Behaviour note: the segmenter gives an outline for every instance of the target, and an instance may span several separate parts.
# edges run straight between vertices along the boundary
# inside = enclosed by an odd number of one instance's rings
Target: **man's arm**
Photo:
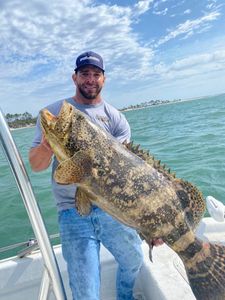
[[[44,137],[42,137],[41,143],[37,146],[33,148],[29,151],[29,160],[31,167],[33,171],[38,172],[47,169],[51,162],[51,157],[52,159],[53,152],[50,146]]]

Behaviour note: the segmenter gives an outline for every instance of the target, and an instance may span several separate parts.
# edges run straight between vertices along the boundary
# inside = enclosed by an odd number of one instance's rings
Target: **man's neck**
[[[74,101],[80,104],[91,105],[93,105],[98,104],[102,102],[102,99],[100,97],[93,99],[87,99],[83,97],[78,97],[80,96],[76,95],[72,97]]]

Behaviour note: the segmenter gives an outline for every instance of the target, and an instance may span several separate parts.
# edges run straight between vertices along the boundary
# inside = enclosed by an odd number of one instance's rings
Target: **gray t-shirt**
[[[76,103],[73,98],[69,98],[65,100],[74,106],[81,111],[88,115],[92,121],[96,123],[103,128],[113,136],[121,142],[130,140],[130,127],[125,117],[116,109],[108,103],[104,101],[96,105],[88,105]],[[54,181],[53,174],[58,164],[56,158],[54,157],[52,168],[52,188],[58,211],[71,208],[74,208],[74,199],[76,191],[76,184],[62,185],[58,184]],[[33,139],[32,147],[36,147],[40,144],[42,137],[42,133],[39,116],[37,121],[34,140]],[[64,100],[60,100],[46,107],[53,115],[58,115]]]

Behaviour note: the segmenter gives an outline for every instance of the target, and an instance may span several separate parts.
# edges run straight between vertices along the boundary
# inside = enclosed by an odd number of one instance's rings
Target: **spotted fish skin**
[[[50,144],[60,164],[53,176],[58,183],[65,184],[75,183],[79,186],[75,204],[80,214],[88,214],[91,208],[91,204],[95,204],[125,224],[138,230],[147,242],[160,237],[179,255],[183,262],[194,294],[198,300],[214,299],[219,300],[225,299],[225,248],[220,245],[215,245],[203,242],[195,236],[194,231],[204,212],[205,206],[202,194],[191,184],[175,177],[164,169],[151,155],[136,149],[121,144],[102,129],[90,121],[88,117],[69,104],[65,101],[58,117],[53,116],[46,110],[41,111],[41,124],[46,138]]]

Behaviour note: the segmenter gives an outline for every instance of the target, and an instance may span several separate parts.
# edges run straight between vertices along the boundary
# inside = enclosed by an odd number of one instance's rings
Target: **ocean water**
[[[200,189],[205,197],[211,195],[221,201],[225,204],[225,94],[218,96],[210,97],[165,105],[148,107],[143,109],[124,112],[131,126],[132,132],[132,139],[136,144],[140,144],[142,148],[147,149],[158,159],[159,159],[174,171],[177,176],[193,183]],[[0,149],[0,248],[34,238],[33,232],[22,200],[2,149]],[[57,215],[50,187],[50,169],[40,173],[33,173],[30,168],[28,161],[28,153],[34,134],[34,128],[27,128],[13,131],[12,134],[17,146],[24,161],[30,179],[33,187],[36,198],[44,219],[49,234],[53,234],[58,232],[57,220]],[[19,249],[0,254],[0,258],[4,258],[16,254]]]

